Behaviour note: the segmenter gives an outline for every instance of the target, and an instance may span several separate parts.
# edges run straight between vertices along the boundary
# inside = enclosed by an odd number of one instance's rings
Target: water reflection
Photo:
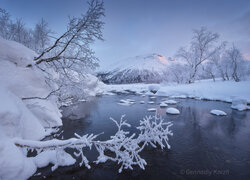
[[[159,97],[155,99],[131,95],[118,95],[116,96],[106,96],[99,98],[87,103],[82,103],[64,110],[64,131],[63,136],[66,138],[72,137],[74,132],[81,134],[106,132],[99,138],[102,140],[107,139],[116,132],[116,128],[109,119],[110,116],[118,120],[122,114],[126,114],[127,121],[132,125],[131,132],[137,132],[135,127],[145,115],[155,115],[151,112],[147,112],[147,108],[157,108],[157,114],[161,116],[168,121],[173,121],[174,125],[172,128],[174,136],[170,138],[171,149],[167,150],[155,149],[148,147],[140,154],[148,163],[145,171],[135,167],[134,171],[125,171],[119,175],[117,164],[110,162],[98,165],[91,164],[92,168],[88,170],[84,167],[79,167],[76,165],[72,167],[63,167],[53,172],[42,170],[42,175],[46,175],[48,179],[144,179],[240,179],[248,179],[250,176],[250,143],[249,139],[250,135],[250,112],[239,112],[231,109],[229,104],[219,102],[178,99],[179,103],[176,105],[169,105],[180,110],[181,115],[172,115],[166,114],[166,108],[160,108],[159,104],[163,98]],[[193,174],[190,172],[198,172],[198,170],[228,170],[229,174],[224,175],[212,173],[210,176],[202,174]],[[137,103],[131,106],[123,106],[116,104],[121,99],[134,99]],[[214,116],[209,113],[213,109],[221,109],[229,115],[222,117]],[[91,161],[96,158],[96,152],[86,152],[88,157]],[[155,104],[138,104],[142,100],[146,102],[154,100]],[[39,179],[43,176],[31,177],[31,179]]]

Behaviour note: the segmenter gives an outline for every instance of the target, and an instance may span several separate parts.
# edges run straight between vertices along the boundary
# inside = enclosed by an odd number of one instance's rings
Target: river
[[[81,135],[89,133],[93,133],[97,134],[105,132],[97,138],[104,141],[117,131],[115,124],[108,118],[112,117],[119,120],[122,114],[126,114],[127,122],[133,126],[130,129],[131,133],[137,131],[135,127],[139,125],[139,120],[148,115],[154,115],[154,112],[147,112],[147,109],[153,107],[158,109],[158,115],[160,115],[167,121],[172,121],[174,125],[171,128],[174,134],[169,141],[171,148],[162,150],[159,148],[155,149],[150,147],[145,148],[140,155],[148,162],[145,171],[135,166],[133,171],[129,170],[118,173],[119,166],[113,162],[96,165],[90,162],[91,170],[77,165],[66,167],[60,167],[52,173],[48,167],[38,170],[41,175],[31,177],[30,179],[69,179],[171,179],[250,179],[250,111],[239,112],[230,108],[230,104],[216,101],[205,101],[190,99],[176,99],[178,105],[168,105],[171,107],[175,107],[180,110],[181,115],[170,115],[166,114],[166,109],[158,107],[164,97],[158,97],[152,101],[156,104],[139,104],[142,100],[146,102],[151,101],[148,96],[144,97],[132,94],[128,95],[121,95],[103,96],[95,98],[89,102],[80,102],[69,107],[63,108],[63,133],[58,137],[65,139],[73,137],[75,132]],[[118,105],[119,99],[129,99],[136,100],[136,104],[129,106]],[[210,114],[211,109],[219,109],[226,112],[228,116],[215,116]],[[94,161],[97,156],[95,149],[90,151],[86,149],[86,155],[90,161]]]

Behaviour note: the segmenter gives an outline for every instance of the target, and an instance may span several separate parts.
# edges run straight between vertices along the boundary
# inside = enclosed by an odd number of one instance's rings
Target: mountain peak
[[[156,82],[160,82],[163,80],[164,74],[167,68],[170,64],[171,62],[164,56],[157,53],[150,53],[152,54],[140,55],[124,59],[115,64],[114,64],[107,69],[103,72],[99,73],[99,76],[104,82],[109,83],[128,83],[149,82],[151,83]]]

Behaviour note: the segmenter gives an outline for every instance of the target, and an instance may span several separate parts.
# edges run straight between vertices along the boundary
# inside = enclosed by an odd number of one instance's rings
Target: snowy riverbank
[[[159,84],[161,85],[153,84],[132,84],[110,85],[105,86],[105,94],[116,93],[126,93],[133,92],[138,94],[142,94],[144,93],[150,95],[163,96],[167,96],[183,98],[191,98],[209,100],[217,100],[227,102],[231,102],[236,99],[241,99],[246,100],[249,105],[250,103],[250,79],[239,82],[229,81],[225,81],[217,80],[215,83],[211,80],[206,80],[198,81],[194,83],[190,84]],[[154,94],[149,90],[154,89],[158,91]]]

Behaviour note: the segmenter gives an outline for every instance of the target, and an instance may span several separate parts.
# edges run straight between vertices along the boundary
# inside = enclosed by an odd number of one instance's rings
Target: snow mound
[[[161,102],[160,104],[160,108],[161,106],[163,108],[168,106],[165,102]]]
[[[227,115],[224,111],[213,109],[215,110],[211,110],[210,113],[214,115],[221,116],[226,116]]]
[[[35,52],[24,46],[18,43],[0,38],[0,64],[1,62],[0,71],[0,85],[4,87],[9,91],[14,94],[19,98],[41,97],[42,98],[48,96],[53,89],[54,90],[58,87],[51,87],[47,84],[44,72],[42,71],[34,65],[33,58],[36,55]],[[56,102],[52,98],[44,100],[38,99],[27,99],[23,101],[30,110],[43,125],[45,124],[49,127],[62,125],[61,118],[61,114],[57,106]],[[46,106],[50,108],[42,108],[46,105]],[[38,108],[32,108],[36,106],[36,107],[41,106]],[[28,67],[27,65],[32,65]]]
[[[117,104],[122,105],[129,106],[135,104],[135,100],[129,99],[123,100],[125,99],[121,99],[119,103]]]
[[[0,106],[0,130],[4,132],[7,136],[12,137],[20,137],[26,139],[30,139],[35,140],[43,138],[45,135],[45,130],[36,116],[34,116],[20,99],[10,92],[0,86],[0,97],[1,101]]]
[[[0,38],[0,52],[1,60],[3,60],[11,62],[16,65],[19,66],[25,67],[30,64],[34,64],[33,59],[37,54],[32,50],[19,43],[12,41],[6,40],[1,37]]]
[[[66,166],[73,165],[76,161],[71,155],[67,153],[63,150],[46,150],[39,154],[35,157],[33,159],[37,167],[40,168],[48,166],[50,163],[54,165],[53,167],[52,165],[52,171],[54,171],[57,167],[62,166]]]
[[[180,111],[178,109],[174,108],[170,107],[172,108],[167,108],[166,113],[176,115],[180,114]]]
[[[158,83],[163,81],[164,79],[164,75],[168,66],[172,63],[163,56],[158,54],[148,54],[150,55],[145,55],[128,58],[124,60],[120,61],[116,64],[112,66],[109,66],[109,69],[101,72],[98,75],[103,82],[106,83],[122,84],[127,83],[137,83],[141,82],[154,83]]]
[[[0,179],[3,180],[14,180],[18,179],[19,180],[23,180],[27,179],[31,176],[36,172],[36,167],[34,163],[31,158],[27,158],[20,149],[18,149],[10,139],[2,133],[2,130],[0,130],[0,157],[0,167],[1,165],[0,172]]]
[[[178,101],[172,100],[168,100],[164,101],[164,103],[173,105],[178,103],[176,102]]]

